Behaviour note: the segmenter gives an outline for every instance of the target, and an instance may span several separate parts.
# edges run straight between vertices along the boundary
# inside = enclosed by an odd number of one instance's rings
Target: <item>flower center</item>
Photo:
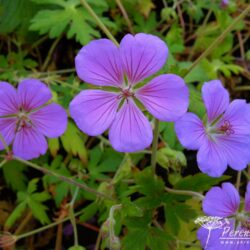
[[[135,94],[131,91],[131,87],[130,87],[126,89],[121,89],[121,93],[118,97],[120,100],[121,98],[128,99],[129,97],[133,97],[134,95]]]
[[[17,128],[16,132],[17,130],[17,132],[23,129],[24,128],[28,128],[32,127],[32,123],[28,116],[25,112],[21,111],[18,115]]]
[[[234,134],[234,131],[232,126],[228,120],[224,120],[223,124],[219,127],[218,131],[223,133],[224,134],[229,135]]]
[[[216,122],[211,124],[207,124],[206,129],[207,134],[211,137],[210,138],[214,139],[214,136],[219,135],[224,135],[228,136],[234,134],[235,132],[231,123],[227,120],[222,120],[221,124],[219,127],[217,124],[219,121]]]

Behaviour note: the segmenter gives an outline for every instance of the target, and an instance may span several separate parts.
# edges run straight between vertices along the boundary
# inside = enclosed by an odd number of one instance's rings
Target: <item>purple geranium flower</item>
[[[70,105],[70,112],[72,117],[80,129],[87,134],[93,136],[100,135],[109,128],[109,138],[112,145],[117,151],[124,152],[131,152],[141,150],[149,146],[152,141],[152,129],[149,122],[137,105],[138,101],[154,116],[158,119],[165,121],[174,121],[186,112],[188,105],[188,89],[183,79],[176,75],[172,74],[166,74],[155,77],[147,84],[139,88],[137,84],[160,70],[165,63],[168,55],[168,49],[165,43],[156,36],[145,34],[138,34],[134,36],[128,34],[122,40],[119,48],[114,45],[109,39],[101,39],[93,41],[82,48],[76,57],[76,70],[78,75],[82,80],[94,85],[105,87],[109,87],[109,90],[84,90],[77,96],[73,100]]]
[[[229,92],[224,88],[219,80],[214,80],[204,84],[202,88],[202,94],[207,112],[207,121],[203,123],[194,113],[187,113],[175,123],[175,130],[180,141],[186,148],[194,150],[198,149],[197,159],[200,170],[209,175],[215,177],[221,176],[227,168],[227,165],[236,170],[241,170],[246,167],[250,160],[250,107],[245,100],[235,100],[229,104]]]
[[[222,221],[221,227],[213,228],[212,227],[211,231],[207,230],[206,225],[203,225],[198,231],[197,236],[205,250],[245,250],[250,249],[250,224],[249,217],[247,214],[250,210],[250,182],[247,186],[247,191],[245,197],[245,204],[244,211],[239,212],[240,202],[240,197],[238,192],[235,188],[231,183],[223,183],[222,188],[218,187],[214,187],[210,189],[207,193],[203,201],[203,209],[204,213],[210,216],[221,217]],[[236,219],[239,222],[236,226]],[[231,217],[227,219],[223,219],[223,218]]]
[[[54,103],[48,104],[48,101],[52,98],[52,94],[49,88],[45,84],[38,80],[34,79],[26,79],[19,83],[17,90],[7,82],[0,82],[0,132],[8,146],[13,143],[13,154],[26,160],[29,160],[35,158],[45,153],[47,149],[47,142],[44,136],[51,138],[57,137],[63,134],[67,125],[67,115],[65,110],[59,105]],[[0,141],[0,150],[4,149],[4,144]]]

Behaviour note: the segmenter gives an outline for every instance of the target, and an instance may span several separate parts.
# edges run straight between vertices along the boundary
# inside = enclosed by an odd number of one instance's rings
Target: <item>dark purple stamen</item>
[[[229,136],[229,135],[234,134],[234,131],[232,126],[228,120],[224,120],[224,121],[223,125],[220,126],[219,131],[224,133],[225,134]]]

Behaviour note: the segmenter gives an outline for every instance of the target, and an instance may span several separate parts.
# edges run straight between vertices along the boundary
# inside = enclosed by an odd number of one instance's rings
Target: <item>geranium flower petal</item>
[[[134,36],[129,34],[125,36],[122,40],[120,44],[120,48],[124,70],[125,70],[129,83],[134,84],[138,82],[155,73],[161,69],[165,63],[168,55],[168,49],[166,45],[162,40],[155,36],[147,34],[139,33]]]
[[[220,116],[227,108],[229,104],[229,94],[228,92],[223,86],[219,80],[214,80],[205,83],[202,88],[202,96],[206,107],[208,119],[208,122],[211,122]]]
[[[219,128],[226,125],[230,126],[229,134],[226,133],[222,135],[218,135],[217,138],[218,143],[220,143],[222,150],[226,156],[229,165],[234,169],[239,171],[247,167],[247,165],[250,161],[250,157],[249,153],[250,149],[250,107],[245,100],[235,100],[231,102],[225,113],[220,120],[216,126]]]
[[[195,150],[200,148],[200,147],[206,139],[205,129],[203,124],[199,117],[192,113],[187,113],[175,122],[175,129],[177,136],[180,141],[182,145],[188,149],[192,149]]]
[[[237,99],[230,103],[225,113],[218,123],[217,126],[218,127],[222,126],[225,122],[229,123],[232,128],[233,135],[250,135],[250,105],[245,102],[247,101],[243,100]]]
[[[188,105],[188,89],[183,79],[177,75],[171,74],[165,74],[157,77],[153,79],[147,84],[141,88],[136,92],[136,96],[144,105],[150,113],[158,119],[165,121],[175,121],[180,117],[187,111]]]
[[[246,193],[245,196],[245,211],[250,212],[250,182],[248,182],[247,187]]]
[[[0,116],[4,116],[8,115],[15,114],[18,112],[19,108],[19,104],[16,90],[13,86],[6,82],[0,82]]]
[[[25,127],[16,133],[13,145],[13,151],[14,155],[19,157],[25,160],[30,160],[38,157],[46,153],[48,147],[47,142],[44,136],[39,132],[32,127]]]
[[[28,112],[41,106],[45,104],[52,98],[52,94],[49,88],[42,82],[36,79],[25,79],[19,83],[17,91],[18,91],[18,95],[21,106],[26,111]]]
[[[230,183],[222,183],[222,188],[218,187],[214,187],[209,190],[206,194],[202,204],[204,213],[205,213],[210,216],[213,216],[226,217],[234,215],[237,211],[239,207],[240,201],[240,197],[238,192],[234,186]]]
[[[117,93],[108,92],[100,90],[84,90],[74,98],[70,105],[70,112],[71,116],[74,120],[79,128],[84,132],[89,135],[93,136],[102,134],[106,130],[110,127],[111,124],[114,119],[120,100]]]
[[[221,150],[224,154],[230,167],[238,171],[242,170],[247,167],[247,165],[250,161],[250,157],[249,153],[250,149],[250,136],[242,135],[232,135],[228,136],[224,135],[218,137],[217,140],[220,145]]]
[[[224,154],[223,149],[222,151],[220,145],[215,142],[208,139],[204,141],[199,150],[197,156],[198,165],[200,169],[202,172],[207,174],[212,177],[218,177],[222,175],[226,169],[227,167],[227,160]]]
[[[16,126],[16,122],[17,122],[16,118],[0,118],[0,132],[4,139],[6,144],[9,145],[10,145],[13,140],[15,134]],[[4,146],[1,140],[0,141],[0,150],[3,150],[4,148]]]
[[[121,61],[120,56],[119,49],[114,43],[107,39],[101,39],[92,41],[87,45],[82,48],[77,55],[75,59],[75,64],[77,73],[80,79],[88,83],[100,86],[115,86],[119,87],[123,82],[123,73]]]
[[[30,114],[29,117],[31,119],[32,123],[40,133],[41,133],[45,136],[52,138],[60,136],[65,132],[67,125],[67,114],[65,110],[59,105],[54,103],[52,103]]]
[[[133,152],[145,149],[147,147],[151,144],[153,138],[151,125],[147,119],[136,105],[132,99],[125,100],[123,105],[117,114],[114,121],[111,126],[109,133],[109,137],[111,144],[116,151],[123,152]]]

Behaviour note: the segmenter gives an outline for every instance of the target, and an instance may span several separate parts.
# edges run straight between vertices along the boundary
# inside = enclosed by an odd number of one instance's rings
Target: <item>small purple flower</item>
[[[14,155],[26,160],[36,158],[45,153],[48,147],[45,136],[51,138],[57,137],[63,134],[67,125],[67,115],[65,110],[60,105],[53,103],[47,103],[52,98],[52,94],[49,88],[45,84],[38,80],[34,79],[26,79],[19,83],[17,90],[13,86],[6,82],[0,82],[0,132],[8,146],[13,143],[13,151]],[[0,140],[0,150],[4,149],[3,143]]]
[[[203,123],[194,113],[187,113],[176,122],[175,129],[178,137],[180,141],[187,149],[196,150],[198,149],[197,159],[200,170],[205,173],[213,177],[217,177],[222,175],[226,169],[227,165],[236,170],[241,170],[245,168],[250,161],[250,107],[245,100],[241,100],[237,99],[229,104],[229,92],[224,88],[219,80],[214,80],[204,84],[202,88],[202,94],[207,113],[207,120]]]
[[[172,74],[166,74],[155,77],[147,84],[141,87],[137,87],[143,80],[160,70],[165,63],[168,55],[168,49],[165,43],[156,36],[141,33],[134,36],[128,34],[122,40],[119,48],[114,45],[109,39],[100,39],[91,42],[80,50],[75,60],[77,73],[79,78],[88,83],[106,88],[103,90],[84,90],[77,96],[73,100],[70,105],[70,112],[72,117],[80,129],[87,134],[93,136],[99,135],[109,129],[109,139],[114,149],[121,152],[131,152],[141,150],[149,146],[152,141],[152,129],[149,122],[137,105],[139,101],[155,118],[165,121],[174,121],[186,112],[188,105],[188,89],[183,79],[176,75]]]
[[[221,0],[220,5],[220,7],[224,9],[225,7],[226,9],[229,4],[229,0]]]
[[[221,220],[225,223],[219,228],[216,228],[209,231],[204,226],[199,229],[197,235],[201,243],[205,250],[215,250],[219,249],[226,250],[245,250],[250,249],[250,227],[249,218],[247,214],[250,210],[250,181],[247,186],[247,190],[245,198],[245,206],[244,211],[239,212],[240,204],[240,197],[238,192],[235,188],[231,183],[223,183],[222,188],[218,187],[214,187],[210,189],[207,193],[203,201],[203,210],[206,215],[220,217],[225,218],[230,217],[229,219]],[[239,221],[239,224],[235,227],[236,219]]]

